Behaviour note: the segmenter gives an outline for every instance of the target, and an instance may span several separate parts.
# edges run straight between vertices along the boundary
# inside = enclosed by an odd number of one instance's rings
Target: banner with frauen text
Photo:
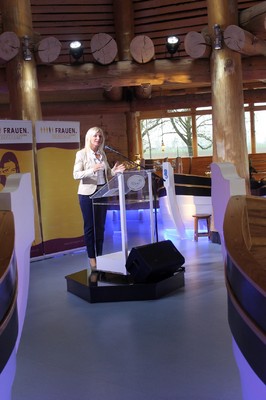
[[[83,231],[83,225],[77,195],[78,182],[73,179],[73,168],[76,153],[80,145],[80,123],[73,121],[36,121],[36,139],[39,186],[44,253],[47,254],[55,253],[77,248],[84,246]]]
[[[4,188],[7,176],[13,173],[31,173],[32,183],[32,188],[35,212],[35,238],[32,249],[35,248],[37,256],[43,254],[39,214],[38,190],[36,186],[35,165],[33,145],[32,122],[23,120],[0,120],[0,191]],[[23,211],[23,204],[22,206],[22,213]]]

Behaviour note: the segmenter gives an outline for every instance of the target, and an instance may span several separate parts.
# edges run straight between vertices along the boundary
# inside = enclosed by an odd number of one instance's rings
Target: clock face
[[[127,183],[127,185],[130,190],[135,191],[141,190],[145,185],[145,179],[143,176],[139,175],[132,175],[128,178]]]

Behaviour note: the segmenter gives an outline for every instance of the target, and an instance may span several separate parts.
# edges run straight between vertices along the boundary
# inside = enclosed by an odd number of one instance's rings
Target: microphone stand
[[[141,168],[145,170],[145,169],[146,168],[141,165],[130,159],[115,149],[109,146],[105,145],[105,147],[104,148],[108,150],[117,154],[130,163],[134,165],[139,168]]]
[[[154,178],[152,181],[152,188],[154,200],[155,221],[155,231],[156,239],[157,243],[159,241],[158,236],[158,227],[157,208],[157,188],[155,184],[156,182],[156,180],[165,180],[159,176],[155,173],[153,172],[152,174]],[[145,167],[141,165],[130,159],[115,149],[109,146],[105,145],[105,147],[104,148],[108,150],[117,154],[130,163],[134,165],[138,168],[145,170]]]

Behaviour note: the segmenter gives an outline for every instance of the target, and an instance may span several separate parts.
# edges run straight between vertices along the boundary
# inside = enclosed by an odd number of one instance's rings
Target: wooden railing
[[[178,157],[174,158],[156,159],[147,159],[142,161],[142,165],[146,168],[150,169],[155,168],[159,174],[161,170],[162,161],[166,161],[170,162],[174,170],[174,173],[179,173],[195,175],[202,176],[208,176],[210,173],[210,165],[212,161],[212,156],[204,156],[202,157]]]
[[[253,178],[257,181],[264,179],[266,180],[266,154],[264,153],[257,153],[255,154],[250,154],[249,156],[249,160],[251,167],[255,169],[256,172],[252,172],[251,174]]]

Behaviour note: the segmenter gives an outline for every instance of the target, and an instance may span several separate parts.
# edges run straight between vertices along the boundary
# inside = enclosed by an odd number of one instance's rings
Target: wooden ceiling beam
[[[161,85],[167,83],[173,83],[181,87],[198,87],[210,85],[210,79],[209,62],[205,60],[169,60],[156,60],[152,62],[144,64],[139,64],[129,61],[120,61],[107,66],[99,66],[95,64],[85,64],[78,66],[69,66],[61,65],[47,66],[43,65],[38,67],[38,77],[40,90],[59,90],[65,88],[65,90],[86,90],[98,88],[106,89],[117,86],[128,87],[136,86],[144,84]]]
[[[48,66],[44,65],[38,67],[38,74],[39,86],[41,91],[66,90],[86,90],[100,88],[104,89],[117,86],[128,87],[137,86],[142,84],[161,85],[170,83],[175,84],[177,89],[195,87],[203,87],[210,86],[210,68],[208,59],[193,60],[189,59],[183,60],[168,60],[158,60],[145,64],[137,64],[130,61],[120,61],[105,67],[92,64],[86,64],[79,66],[66,66],[60,65]],[[256,57],[243,58],[242,63],[244,83],[260,81],[266,82],[266,70],[265,57],[260,56]],[[0,78],[0,86],[2,81]]]
[[[211,93],[193,94],[186,94],[185,97],[182,93],[169,96],[157,97],[149,99],[134,99],[130,102],[124,101],[115,102],[94,100],[85,100],[79,101],[78,98],[74,101],[65,101],[67,100],[55,102],[46,99],[42,101],[42,110],[43,116],[52,118],[55,117],[67,115],[82,115],[126,113],[127,112],[148,112],[153,113],[160,110],[161,113],[165,111],[165,116],[170,115],[164,110],[183,108],[206,107],[211,105]],[[266,98],[266,89],[258,89],[256,90],[244,90],[244,99],[245,103],[253,103],[260,102],[262,98]],[[9,116],[9,104],[5,102],[0,95],[0,110],[3,115]]]
[[[266,37],[266,31],[265,27],[266,23],[266,1],[263,1],[263,2],[244,10],[240,12],[239,17],[239,25],[244,29],[250,32],[254,35],[258,35],[261,39]]]
[[[155,60],[146,64],[139,64],[129,61],[120,61],[107,66],[100,66],[92,63],[77,66],[73,65],[44,65],[38,66],[37,72],[40,92],[69,91],[78,91],[98,89],[109,89],[113,87],[128,87],[137,86],[143,84],[149,84],[157,86],[165,85],[169,84],[174,85],[176,90],[182,89],[210,87],[210,73],[209,60],[205,59],[191,60],[192,59],[180,60],[168,60]],[[242,62],[243,74],[243,83],[262,82],[266,84],[266,70],[265,57],[259,56],[253,57],[243,58]],[[0,93],[7,93],[7,86],[5,68],[0,68]]]

